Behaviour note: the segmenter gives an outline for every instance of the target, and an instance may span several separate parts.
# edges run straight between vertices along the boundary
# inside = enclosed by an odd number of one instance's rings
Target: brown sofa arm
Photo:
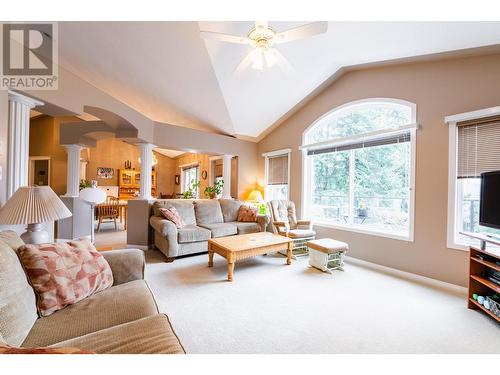
[[[145,259],[144,251],[137,249],[121,249],[119,250],[112,250],[100,252],[104,257],[110,266],[113,274],[114,281],[113,285],[123,284],[131,281],[144,279]]]

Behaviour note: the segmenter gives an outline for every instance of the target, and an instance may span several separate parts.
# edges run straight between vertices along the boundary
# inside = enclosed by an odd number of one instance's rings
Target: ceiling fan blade
[[[328,30],[328,22],[324,21],[317,21],[319,22],[314,22],[294,28],[288,30],[277,34],[276,33],[275,40],[276,43],[283,43],[302,39],[324,33]]]
[[[249,38],[241,36],[238,36],[226,34],[216,32],[206,31],[200,31],[200,34],[203,39],[208,40],[214,40],[222,42],[232,43],[239,44],[250,44],[251,40]]]

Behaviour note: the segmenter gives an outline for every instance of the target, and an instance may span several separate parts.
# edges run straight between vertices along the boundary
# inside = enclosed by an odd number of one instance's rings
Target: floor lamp
[[[94,236],[94,227],[95,209],[95,205],[104,202],[106,199],[106,194],[102,189],[97,188],[97,183],[92,182],[92,187],[85,188],[81,190],[79,195],[81,199],[87,203],[91,205],[91,241],[93,245],[95,243]]]

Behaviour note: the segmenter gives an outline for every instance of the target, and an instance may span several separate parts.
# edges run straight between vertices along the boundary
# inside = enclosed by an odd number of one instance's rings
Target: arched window
[[[414,148],[416,123],[416,106],[412,103],[395,99],[369,99],[349,103],[334,109],[315,121],[303,134],[304,176],[303,202],[304,213],[320,225],[333,226],[337,228],[358,231],[412,241],[413,222]]]
[[[375,99],[371,100],[364,100],[350,103],[337,108],[329,112],[316,121],[305,133],[305,144],[311,144],[353,136],[382,130],[398,128],[403,125],[411,124],[416,122],[415,105],[405,101],[390,99]]]

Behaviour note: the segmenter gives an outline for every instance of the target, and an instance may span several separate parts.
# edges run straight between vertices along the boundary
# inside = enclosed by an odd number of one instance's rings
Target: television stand
[[[500,266],[497,261],[500,261],[500,250],[492,249],[486,250],[486,243],[500,245],[500,240],[492,238],[484,234],[472,233],[460,233],[478,239],[481,241],[481,249],[471,246],[469,253],[469,271],[468,294],[468,308],[480,311],[491,317],[498,322],[500,322],[500,317],[491,310],[489,310],[474,297],[473,295],[487,297],[496,294],[500,294],[500,285],[488,279],[485,274],[489,269],[500,273]]]

